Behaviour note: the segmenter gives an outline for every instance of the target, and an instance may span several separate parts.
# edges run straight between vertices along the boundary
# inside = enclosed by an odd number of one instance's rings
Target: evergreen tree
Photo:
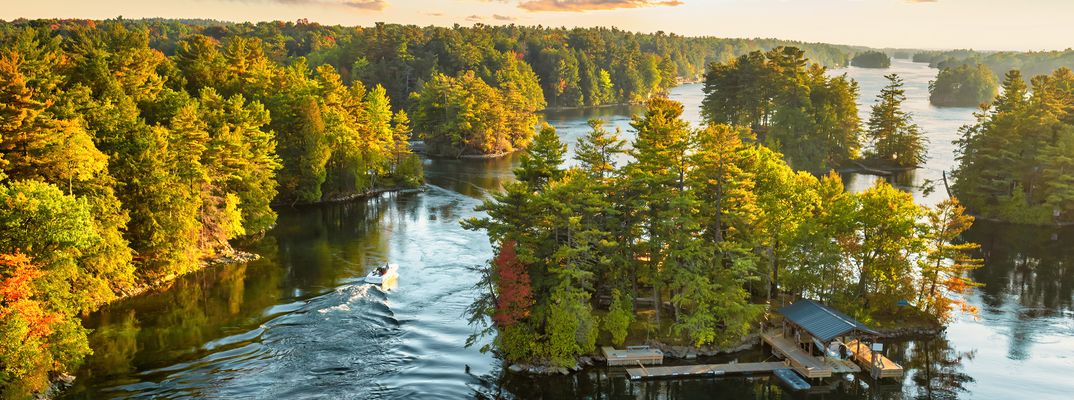
[[[531,145],[522,155],[520,159],[520,166],[516,169],[515,174],[518,180],[525,183],[531,191],[538,191],[545,187],[551,182],[559,180],[562,176],[561,168],[567,148],[565,144],[561,143],[554,127],[544,123]]]
[[[916,167],[926,160],[926,141],[917,125],[912,122],[912,115],[902,110],[902,104],[906,99],[902,80],[896,73],[885,76],[889,83],[878,93],[877,102],[872,107],[866,130],[866,136],[872,142],[871,155],[882,162],[899,167]]]
[[[857,157],[861,146],[856,102],[858,91],[857,83],[844,76],[829,77],[824,68],[815,64],[810,67],[803,51],[792,47],[780,47],[765,53],[753,52],[724,64],[713,64],[706,75],[702,114],[708,122],[750,127],[755,133],[759,142],[784,153],[793,167],[815,171],[827,171]]]
[[[598,119],[592,119],[587,122],[591,129],[585,137],[579,139],[576,147],[575,158],[579,163],[582,170],[589,172],[592,178],[601,183],[607,183],[617,169],[615,164],[624,152],[625,141],[621,140],[619,129],[612,133],[603,128],[603,121]]]

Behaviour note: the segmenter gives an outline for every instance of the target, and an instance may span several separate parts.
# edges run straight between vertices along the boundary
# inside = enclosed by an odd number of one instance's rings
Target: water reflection
[[[941,400],[951,400],[956,399],[968,392],[967,384],[974,382],[974,378],[964,372],[963,362],[974,359],[975,351],[960,352],[952,348],[946,337],[940,337],[917,340],[906,346],[904,366],[912,371],[910,375],[914,385],[912,397],[916,399]]]
[[[886,343],[888,356],[908,369],[904,380],[882,383],[852,376],[830,380],[807,394],[791,394],[766,377],[631,382],[621,369],[593,368],[570,376],[536,377],[505,373],[499,359],[461,346],[471,331],[461,315],[474,296],[471,286],[478,279],[466,267],[484,263],[492,253],[484,233],[461,230],[458,221],[475,215],[473,207],[514,179],[511,171],[518,157],[491,160],[426,160],[426,176],[430,186],[426,192],[386,195],[367,201],[281,211],[278,227],[251,248],[264,257],[253,263],[207,269],[181,278],[165,291],[121,302],[88,317],[93,353],[66,398],[155,397],[273,398],[422,398],[669,399],[733,398],[760,399],[887,399],[1022,398],[1031,390],[1035,399],[1068,398],[1074,387],[1067,376],[1074,364],[1073,232],[978,222],[966,238],[981,244],[985,266],[973,272],[974,279],[987,284],[968,300],[981,308],[980,319],[961,317],[940,338]],[[972,118],[967,110],[930,108],[927,104],[927,83],[935,72],[924,67],[897,62],[892,70],[845,70],[860,83],[867,104],[883,82],[882,73],[898,72],[906,78],[916,118],[932,140],[928,167],[892,180],[927,204],[943,196],[942,183],[931,196],[915,188],[928,179],[938,180],[953,163],[949,140],[957,136],[957,126]],[[545,119],[555,125],[571,151],[592,117],[607,118],[606,127],[627,129],[632,106],[545,113]],[[389,294],[355,283],[370,267],[387,261],[401,264],[399,286]],[[701,85],[685,85],[670,94],[686,104],[687,119],[697,123]],[[758,349],[702,361],[766,361],[769,355]],[[852,191],[870,187],[878,177],[851,175],[844,177]]]

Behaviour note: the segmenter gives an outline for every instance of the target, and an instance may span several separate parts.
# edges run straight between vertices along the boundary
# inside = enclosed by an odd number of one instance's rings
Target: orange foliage
[[[52,326],[59,318],[59,314],[46,312],[38,301],[32,299],[33,295],[33,281],[44,274],[31,261],[27,255],[17,252],[13,254],[0,254],[0,309],[0,319],[4,319],[10,315],[14,314],[27,321],[30,327],[29,337],[36,338],[48,336],[52,331]]]
[[[499,253],[493,262],[495,266],[495,271],[499,284],[500,292],[497,300],[496,311],[493,317],[494,322],[501,326],[510,326],[529,316],[531,305],[534,303],[530,278],[526,266],[517,260],[516,245],[515,241],[508,241],[502,245]]]

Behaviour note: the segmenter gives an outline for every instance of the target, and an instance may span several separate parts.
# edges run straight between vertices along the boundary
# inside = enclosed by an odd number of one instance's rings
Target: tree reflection
[[[963,360],[973,360],[975,352],[959,352],[951,347],[946,337],[937,337],[917,340],[907,347],[907,355],[903,365],[911,374],[911,378],[914,383],[914,392],[912,396],[916,399],[939,400],[950,400],[957,399],[961,393],[967,393],[966,384],[974,382],[974,379],[963,371]]]
[[[1070,228],[1061,230],[1042,227],[1013,225],[979,221],[966,235],[966,239],[981,244],[981,256],[986,261],[983,267],[972,272],[973,278],[986,285],[980,289],[982,301],[984,317],[1002,324],[1001,328],[1008,330],[1010,339],[1008,357],[1017,360],[1028,359],[1034,337],[1045,333],[1037,322],[1046,318],[1068,318],[1074,301],[1074,247],[1070,245],[1074,233]]]

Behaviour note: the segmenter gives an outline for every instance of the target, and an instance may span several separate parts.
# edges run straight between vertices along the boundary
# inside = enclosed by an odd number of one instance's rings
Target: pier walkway
[[[853,359],[863,368],[867,370],[874,379],[887,378],[901,378],[904,372],[903,368],[898,364],[879,353],[875,353],[876,359],[872,358],[874,353],[869,349],[867,345],[861,343],[857,340],[853,340],[845,344],[847,348],[853,355]]]
[[[645,367],[640,365],[636,368],[626,368],[627,373],[631,380],[665,378],[716,376],[740,374],[751,374],[770,373],[774,370],[787,367],[786,362],[754,362],[750,363],[708,364],[658,367]]]
[[[631,366],[640,364],[649,365],[658,365],[663,363],[663,353],[658,349],[649,348],[648,346],[628,346],[626,350],[616,349],[612,347],[604,346],[602,350],[608,366]]]
[[[798,347],[791,340],[785,339],[778,330],[765,332],[761,335],[763,340],[771,346],[773,354],[780,357],[785,358],[793,369],[804,377],[809,378],[826,378],[831,376],[834,369],[822,360],[807,353]]]

